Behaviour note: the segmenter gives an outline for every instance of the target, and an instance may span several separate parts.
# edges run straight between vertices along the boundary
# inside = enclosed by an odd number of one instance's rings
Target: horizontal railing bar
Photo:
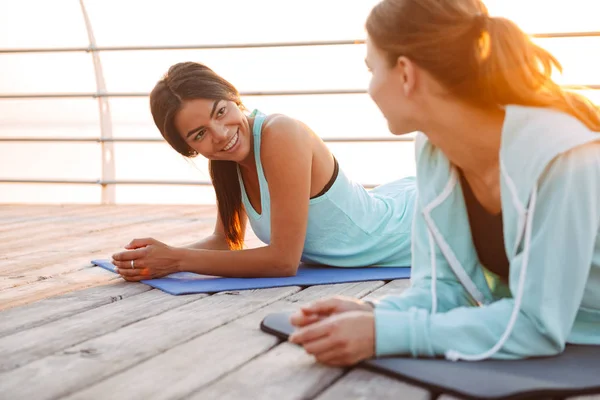
[[[58,179],[12,179],[0,178],[0,184],[4,184],[8,183],[15,184],[72,184],[95,185],[166,185],[189,186],[212,186],[212,181],[186,181],[150,180],[80,180]],[[362,185],[366,188],[372,188],[379,185],[367,183]]]
[[[117,98],[128,97],[148,97],[150,93],[144,92],[124,92],[102,93],[91,93],[44,93],[0,94],[0,99],[24,99],[47,98],[88,98],[111,97]],[[368,92],[364,89],[334,89],[330,90],[296,90],[274,91],[249,91],[240,93],[241,96],[275,96],[298,95],[315,95],[364,94]]]
[[[0,49],[0,54],[47,53],[82,52],[123,51],[188,50],[207,50],[230,49],[263,48],[325,46],[354,45],[366,43],[362,38],[358,40],[339,40],[317,41],[281,42],[245,43],[211,44],[183,45],[129,46],[103,46],[40,48],[28,48]],[[563,38],[586,37],[596,37],[600,36],[600,32],[596,31],[590,31],[586,32],[561,32],[539,33],[530,34],[531,37],[540,38]]]
[[[117,98],[132,97],[148,97],[150,93],[140,92],[114,92],[112,93],[60,93],[0,94],[0,99],[32,99],[55,98],[88,98],[111,97]],[[315,95],[337,95],[364,94],[368,92],[364,89],[332,89],[330,90],[297,90],[275,91],[254,91],[240,92],[241,96],[257,97],[260,96],[292,96]],[[569,84],[567,85],[561,85],[563,88],[573,90],[600,90],[600,84],[577,85]]]
[[[57,137],[0,137],[0,142],[29,142],[40,143],[45,142],[88,143],[116,142],[121,143],[165,143],[165,140],[161,138],[89,138],[63,137],[64,138]],[[323,142],[334,143],[363,143],[396,142],[410,142],[414,141],[414,137],[394,136],[388,137],[375,137],[371,138],[365,137],[351,137],[329,138],[322,138]]]
[[[600,37],[600,31],[589,31],[587,32],[564,32],[544,33],[540,33],[532,34],[529,36],[536,38],[563,38],[586,37]]]
[[[289,47],[337,46],[340,45],[347,45],[364,44],[364,40],[333,40],[331,41],[311,41],[289,42],[240,43],[222,44],[173,45],[141,46],[108,46],[86,47],[43,48],[30,48],[0,49],[0,54],[5,53],[29,53],[52,52],[91,52],[114,51],[139,51],[172,50],[208,50],[231,49],[262,48]]]

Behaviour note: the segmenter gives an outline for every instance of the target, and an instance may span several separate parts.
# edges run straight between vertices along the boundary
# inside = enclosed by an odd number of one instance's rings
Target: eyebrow
[[[187,133],[186,138],[188,138],[195,133],[204,128],[204,126],[200,126],[192,130]],[[216,108],[220,101],[221,100],[216,100],[213,104],[213,106],[210,114],[210,118],[212,119],[215,112]]]

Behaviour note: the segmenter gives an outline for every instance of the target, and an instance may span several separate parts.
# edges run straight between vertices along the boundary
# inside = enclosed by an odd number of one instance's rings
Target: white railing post
[[[112,122],[110,108],[109,98],[101,95],[107,92],[100,58],[100,54],[96,51],[97,47],[91,23],[84,4],[84,0],[80,0],[80,4],[90,44],[89,50],[91,53],[93,60],[97,90],[100,122],[100,131],[102,139],[112,139]],[[102,172],[101,181],[111,181],[115,180],[115,172],[114,143],[110,141],[103,141],[100,143],[101,149],[101,154]],[[101,191],[101,204],[115,204],[116,200],[116,189],[115,185],[111,185],[103,184]]]

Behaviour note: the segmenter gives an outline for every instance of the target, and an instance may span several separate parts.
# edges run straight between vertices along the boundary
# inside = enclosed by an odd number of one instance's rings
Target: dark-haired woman
[[[179,153],[188,157],[201,155],[209,159],[210,172],[217,198],[218,216],[214,234],[192,245],[178,248],[169,246],[150,238],[134,240],[126,246],[127,250],[113,256],[114,262],[123,278],[133,281],[158,277],[179,271],[230,277],[278,277],[295,275],[300,261],[338,267],[381,266],[409,266],[411,255],[410,237],[415,195],[415,178],[405,178],[368,191],[345,175],[323,141],[303,123],[283,115],[266,115],[257,111],[247,113],[234,86],[202,64],[188,62],[174,65],[155,87],[150,96],[151,110],[155,123],[165,139]],[[267,245],[254,249],[243,249],[245,227],[248,220],[257,237]]]

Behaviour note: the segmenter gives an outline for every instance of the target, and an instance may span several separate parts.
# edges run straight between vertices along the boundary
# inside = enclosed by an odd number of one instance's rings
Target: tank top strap
[[[254,117],[253,132],[253,145],[255,161],[258,175],[260,183],[261,195],[262,199],[263,185],[264,184],[266,190],[266,180],[263,169],[261,159],[261,152],[260,154],[261,147],[262,127],[268,115],[264,114],[257,110],[254,110],[250,116]]]

